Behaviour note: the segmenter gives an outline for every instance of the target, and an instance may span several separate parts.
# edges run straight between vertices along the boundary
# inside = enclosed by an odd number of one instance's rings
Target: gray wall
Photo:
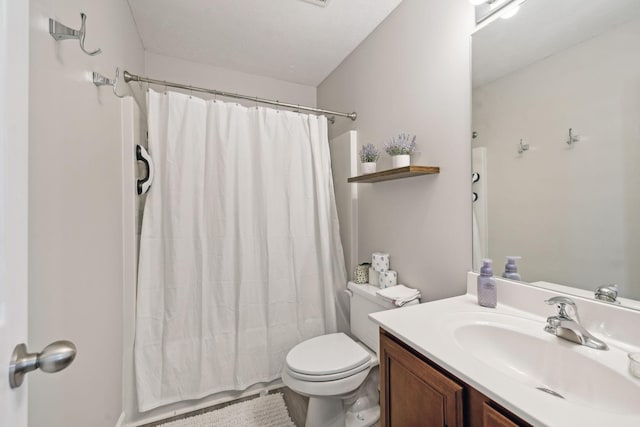
[[[285,102],[310,106],[316,106],[316,91],[315,87],[242,72],[214,66],[161,55],[148,52],[145,52],[145,65],[148,76],[156,79],[172,81],[201,87],[214,88],[222,91],[269,99],[275,99]],[[218,99],[228,102],[236,102],[250,107],[256,104],[252,101],[238,100],[221,97]],[[201,93],[196,96],[206,99],[214,97],[210,95]],[[162,87],[156,87],[155,90],[162,90]]]
[[[126,0],[31,0],[30,36],[29,191],[29,348],[35,351],[58,339],[72,340],[78,347],[78,357],[67,370],[54,375],[34,373],[29,376],[29,425],[55,427],[72,426],[113,427],[120,416],[122,404],[123,300],[123,226],[121,102],[108,88],[95,88],[90,79],[91,71],[98,71],[113,79],[116,65],[137,73],[144,73],[144,53]],[[87,49],[102,48],[103,54],[91,57],[80,51],[77,40],[57,42],[48,34],[48,18],[52,17],[73,28],[79,28],[81,11],[87,14]]]
[[[318,87],[318,105],[323,108],[358,112],[358,121],[339,120],[330,129],[332,138],[350,129],[358,130],[358,144],[373,143],[381,149],[386,139],[400,132],[409,132],[417,135],[420,164],[441,166],[441,174],[372,184],[358,184],[358,254],[360,263],[369,259],[372,251],[390,252],[392,268],[399,272],[399,282],[420,289],[425,300],[432,300],[465,293],[465,272],[471,269],[470,126],[470,34],[473,28],[473,7],[465,0],[438,1],[406,0]],[[378,164],[378,170],[390,168],[391,162],[386,153]]]

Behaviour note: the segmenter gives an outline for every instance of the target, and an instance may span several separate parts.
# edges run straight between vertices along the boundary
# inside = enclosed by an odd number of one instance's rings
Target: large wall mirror
[[[522,4],[519,13],[508,20],[496,19],[476,31],[472,37],[473,57],[473,126],[472,155],[474,172],[478,173],[473,182],[474,266],[476,272],[481,258],[493,258],[495,275],[502,274],[506,255],[522,256],[517,265],[523,281],[543,286],[562,285],[566,291],[591,297],[599,286],[616,284],[622,304],[640,308],[640,0],[528,0]]]

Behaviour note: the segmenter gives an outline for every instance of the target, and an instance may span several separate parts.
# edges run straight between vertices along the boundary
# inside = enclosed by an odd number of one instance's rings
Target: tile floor
[[[270,391],[269,394],[282,393],[291,418],[298,427],[303,427],[306,419],[306,415],[308,400],[309,399],[294,392],[286,387],[275,389]],[[201,414],[222,408],[233,404],[252,399],[259,395],[254,395],[221,404],[186,413],[181,415],[165,419],[164,420],[151,423],[143,424],[137,427],[155,427],[168,422]]]
[[[269,391],[269,394],[278,393],[282,393],[291,418],[297,427],[304,427],[305,423],[308,403],[308,398],[298,394],[287,387],[283,387]],[[256,395],[240,399],[191,412],[156,422],[141,425],[137,427],[155,427],[161,424],[179,419],[197,415],[225,407],[232,404],[252,399],[258,396]],[[371,427],[380,427],[380,421],[378,423]]]

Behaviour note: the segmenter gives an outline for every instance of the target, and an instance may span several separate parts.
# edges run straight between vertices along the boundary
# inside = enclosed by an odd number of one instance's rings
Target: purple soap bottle
[[[485,307],[495,308],[497,304],[497,289],[491,265],[492,261],[489,259],[483,259],[483,265],[481,269],[480,275],[477,280],[477,290],[478,304]]]

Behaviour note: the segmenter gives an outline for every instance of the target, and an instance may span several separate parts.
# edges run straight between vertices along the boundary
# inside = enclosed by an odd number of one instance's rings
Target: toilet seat
[[[334,333],[313,338],[297,345],[289,352],[286,358],[286,367],[290,376],[304,381],[318,382],[339,380],[356,374],[369,368],[372,364],[374,355],[343,333]]]

